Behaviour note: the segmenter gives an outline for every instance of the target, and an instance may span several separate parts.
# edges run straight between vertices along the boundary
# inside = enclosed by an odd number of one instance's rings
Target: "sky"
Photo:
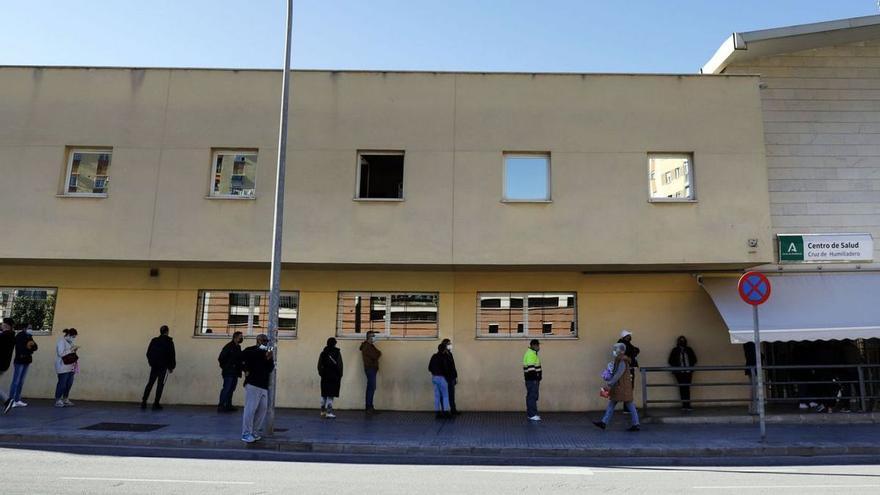
[[[475,71],[695,73],[731,33],[866,15],[880,14],[876,0],[459,0],[294,0],[293,67],[304,69],[333,69]],[[0,0],[0,15],[5,29],[0,30],[0,65],[64,65],[160,67],[281,68],[282,62],[285,0]]]

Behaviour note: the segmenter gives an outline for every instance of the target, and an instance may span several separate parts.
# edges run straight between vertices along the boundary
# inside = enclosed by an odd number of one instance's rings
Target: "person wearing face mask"
[[[14,323],[11,318],[4,318],[0,324],[0,377],[10,368],[15,348],[15,333],[13,329]],[[0,401],[2,409],[2,413],[5,414],[12,408],[13,402],[10,397],[4,390],[0,390]]]
[[[243,341],[243,333],[237,330],[233,335],[231,341],[224,345],[218,357],[219,365],[221,369],[221,375],[223,383],[218,402],[218,412],[230,412],[238,410],[232,404],[233,395],[242,371],[242,353],[241,344]]]
[[[632,379],[629,372],[631,365],[630,358],[625,354],[626,346],[622,343],[615,343],[612,347],[612,353],[613,365],[610,379],[606,380],[606,389],[610,390],[608,406],[602,419],[598,421],[593,421],[594,425],[603,430],[609,425],[618,402],[624,402],[624,408],[630,412],[631,426],[627,431],[636,432],[640,430],[639,417],[633,401]]]
[[[448,372],[446,364],[447,362],[443,355],[444,352],[448,352],[445,345],[442,343],[438,345],[438,352],[433,355],[430,359],[428,369],[431,375],[434,393],[434,400],[436,416],[438,419],[451,417],[449,405],[448,385],[447,378]]]
[[[446,377],[448,392],[448,396],[451,415],[456,416],[460,414],[457,408],[455,400],[455,387],[457,383],[457,370],[452,352],[453,348],[453,345],[450,339],[443,339],[441,344],[444,348],[441,354],[445,362]]]
[[[15,338],[15,354],[13,362],[14,372],[10,390],[10,394],[13,408],[26,407],[28,403],[22,402],[21,397],[26,376],[30,365],[33,361],[33,353],[39,349],[32,336],[32,330],[24,325],[20,325],[19,330]]]
[[[243,370],[245,374],[245,402],[242,421],[242,435],[241,440],[246,443],[252,443],[261,439],[266,415],[268,410],[267,406],[269,385],[274,366],[273,352],[269,345],[269,339],[265,334],[261,334],[256,337],[256,345],[246,348],[243,352]]]
[[[540,350],[540,342],[536,339],[531,339],[529,348],[526,351],[523,358],[523,369],[526,388],[527,392],[526,399],[527,416],[530,421],[542,421],[538,413],[537,403],[539,398],[540,381],[542,380],[542,371],[541,360],[538,354]]]
[[[676,345],[671,351],[668,360],[669,367],[684,368],[691,368],[697,364],[697,358],[692,348],[688,346],[687,339],[683,336],[679,336]],[[690,385],[692,382],[693,372],[689,370],[685,371],[674,371],[673,374],[679,386],[680,395],[682,403],[682,409],[685,411],[691,411],[690,390]]]
[[[166,378],[169,373],[173,373],[176,366],[176,354],[173,340],[169,335],[170,330],[167,325],[160,326],[160,335],[151,339],[146,355],[150,369],[150,375],[142,397],[141,409],[146,409],[148,400],[154,384],[156,382],[156,391],[154,399],[153,410],[157,411],[164,409],[160,404],[160,400],[163,392]]]
[[[55,369],[58,378],[55,393],[55,407],[70,407],[74,404],[69,400],[69,396],[73,383],[75,374],[78,370],[78,361],[79,357],[77,353],[79,346],[75,345],[75,340],[78,334],[75,328],[63,329],[62,335],[58,340],[56,346],[56,352]]]
[[[326,346],[320,354],[317,367],[320,378],[321,398],[321,417],[330,419],[337,418],[333,411],[333,400],[340,395],[341,381],[343,374],[343,363],[340,350],[336,347],[337,341],[334,337],[327,338]]]
[[[376,412],[374,408],[374,396],[377,386],[377,375],[379,367],[379,360],[382,354],[380,350],[375,345],[375,332],[370,331],[366,333],[366,340],[360,345],[359,349],[362,355],[364,370],[366,377],[365,410],[367,414],[373,414]]]

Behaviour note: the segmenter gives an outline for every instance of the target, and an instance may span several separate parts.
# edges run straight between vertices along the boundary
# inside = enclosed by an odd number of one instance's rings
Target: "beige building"
[[[318,398],[317,356],[329,336],[339,337],[346,367],[339,408],[362,408],[364,379],[357,347],[366,330],[378,331],[383,354],[375,405],[381,409],[431,409],[433,402],[427,362],[442,338],[453,339],[460,378],[457,394],[461,409],[523,410],[522,359],[529,338],[543,339],[544,381],[541,396],[542,410],[599,409],[599,374],[622,327],[633,330],[642,365],[663,365],[677,335],[686,334],[705,364],[742,364],[742,354],[695,274],[767,264],[774,260],[759,78],[751,75],[629,75],[337,72],[294,72],[288,156],[278,401],[281,406],[316,407]],[[78,328],[82,369],[73,388],[75,399],[138,401],[148,374],[144,352],[160,325],[170,325],[180,363],[165,389],[168,402],[214,405],[221,385],[216,357],[230,332],[260,333],[265,328],[280,80],[278,71],[159,69],[0,67],[0,196],[5,214],[0,219],[0,282],[4,314],[21,313],[26,302],[41,309],[30,320],[40,347],[25,386],[24,397],[50,397],[54,389],[53,346],[62,328]],[[657,195],[651,180],[654,163],[686,163],[687,195]]]

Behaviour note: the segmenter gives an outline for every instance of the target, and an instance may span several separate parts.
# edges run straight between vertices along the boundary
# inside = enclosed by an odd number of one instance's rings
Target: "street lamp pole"
[[[286,32],[282,78],[282,90],[277,162],[274,220],[269,302],[268,335],[270,346],[274,349],[273,359],[277,367],[278,349],[278,328],[282,258],[282,241],[285,175],[288,119],[290,66],[291,55],[292,23],[293,0],[287,0],[286,19]],[[268,407],[265,430],[268,435],[272,435],[274,431],[276,387],[277,371],[272,371],[268,394]]]

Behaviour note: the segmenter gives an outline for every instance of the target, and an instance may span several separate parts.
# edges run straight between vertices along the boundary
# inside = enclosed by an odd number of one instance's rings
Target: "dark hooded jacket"
[[[176,357],[173,339],[166,334],[160,335],[152,339],[148,347],[146,354],[147,359],[150,367],[162,369],[173,370],[176,368]]]
[[[336,347],[326,346],[320,354],[317,366],[318,373],[321,378],[321,397],[338,397],[340,393],[341,381],[343,374],[343,363],[340,350]]]

